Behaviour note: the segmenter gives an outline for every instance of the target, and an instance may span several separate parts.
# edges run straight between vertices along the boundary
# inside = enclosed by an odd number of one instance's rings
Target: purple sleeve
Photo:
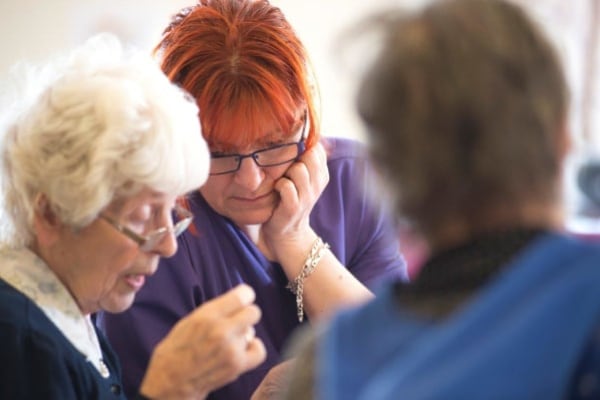
[[[328,164],[330,175],[330,181],[320,200],[311,214],[311,225],[331,246],[333,251],[341,262],[362,282],[372,290],[384,281],[399,280],[407,280],[406,265],[399,249],[398,230],[393,216],[381,197],[376,195],[377,186],[373,177],[373,172],[363,148],[355,142],[339,139],[331,139],[329,143],[330,151]]]

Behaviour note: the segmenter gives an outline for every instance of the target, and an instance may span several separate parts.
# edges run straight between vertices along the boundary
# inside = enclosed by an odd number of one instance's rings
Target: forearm
[[[340,262],[326,244],[316,239],[311,239],[312,243],[307,248],[306,243],[286,252],[287,256],[283,260],[282,265],[290,282],[289,287],[297,296],[299,310],[299,319],[304,312],[314,321],[326,318],[341,307],[361,303],[374,297],[368,288],[364,285],[344,266]]]
[[[341,264],[330,250],[327,250],[312,274],[304,280],[303,297],[304,308],[306,313],[313,321],[317,320],[321,320],[330,316],[333,312],[341,307],[359,304],[374,298],[372,292],[364,285]]]

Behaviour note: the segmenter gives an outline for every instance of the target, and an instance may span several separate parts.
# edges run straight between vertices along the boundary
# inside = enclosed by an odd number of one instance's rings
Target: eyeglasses
[[[237,172],[240,169],[242,160],[246,158],[251,158],[259,167],[271,167],[285,164],[297,160],[300,155],[305,151],[305,145],[304,141],[308,124],[306,115],[305,114],[302,130],[302,134],[300,140],[296,142],[280,144],[258,150],[251,153],[243,154],[227,154],[211,153],[210,175],[220,175]]]
[[[176,216],[177,222],[174,223],[172,227],[162,227],[152,231],[145,235],[141,235],[119,223],[111,217],[101,214],[99,217],[108,222],[112,226],[125,235],[137,243],[142,251],[148,251],[154,249],[157,245],[166,235],[170,233],[177,237],[183,233],[189,226],[194,216],[186,209],[180,206],[176,206],[174,209]]]

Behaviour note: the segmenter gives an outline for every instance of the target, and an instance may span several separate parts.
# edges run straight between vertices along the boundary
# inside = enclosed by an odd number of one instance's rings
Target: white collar
[[[1,248],[0,253],[2,264],[0,271],[0,277],[35,303],[64,335],[86,358],[98,371],[104,378],[108,378],[110,373],[103,360],[100,345],[89,315],[83,315],[79,309],[74,299],[63,284],[41,258],[27,248]]]

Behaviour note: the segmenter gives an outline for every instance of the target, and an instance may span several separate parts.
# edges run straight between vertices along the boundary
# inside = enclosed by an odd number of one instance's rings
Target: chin
[[[267,211],[251,211],[253,212],[245,211],[239,214],[242,215],[233,215],[230,217],[238,226],[251,225],[259,225],[263,224],[269,220],[272,214],[273,210],[271,209]]]
[[[112,313],[120,313],[125,311],[130,308],[134,301],[136,295],[133,294],[129,295],[122,296],[124,295],[117,296],[108,300],[102,304],[102,309],[107,312]]]

